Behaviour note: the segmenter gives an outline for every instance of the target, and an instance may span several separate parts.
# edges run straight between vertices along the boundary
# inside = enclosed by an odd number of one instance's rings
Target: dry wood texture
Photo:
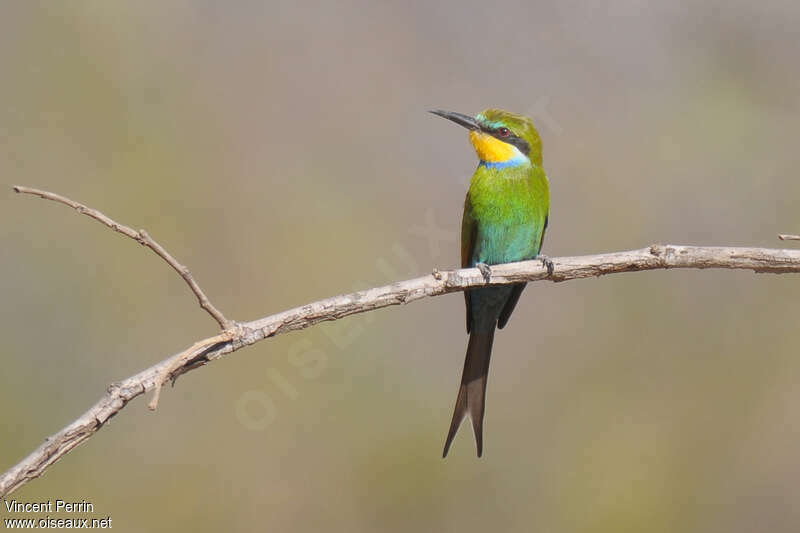
[[[442,271],[435,270],[430,275],[326,299],[252,321],[240,323],[229,321],[207,301],[198,285],[187,281],[203,307],[218,321],[223,330],[222,334],[199,341],[189,348],[123,381],[111,384],[98,402],[73,422],[47,439],[42,445],[0,477],[0,497],[6,496],[30,480],[39,476],[52,464],[97,432],[105,422],[122,410],[128,402],[150,390],[158,392],[165,381],[254,343],[286,332],[304,329],[319,323],[395,305],[405,304],[425,298],[463,290],[471,287],[548,280],[558,282],[624,272],[681,268],[705,269],[712,268],[751,270],[760,273],[800,273],[800,250],[754,248],[665,245],[656,244],[643,249],[582,256],[551,258],[554,267],[551,275],[539,260],[493,266],[488,284],[477,268]],[[122,226],[98,212],[56,194],[15,186],[16,192],[33,194],[63,203],[150,247],[184,277],[188,271],[175,260],[143,232]],[[157,395],[149,405],[155,409]]]

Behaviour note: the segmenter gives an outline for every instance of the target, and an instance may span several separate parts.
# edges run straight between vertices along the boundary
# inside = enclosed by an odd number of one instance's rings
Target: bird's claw
[[[540,254],[537,257],[541,262],[543,266],[547,269],[548,276],[552,276],[554,271],[554,264],[552,260],[548,256]]]
[[[484,279],[487,284],[490,282],[491,276],[491,268],[487,264],[479,262],[476,265]]]

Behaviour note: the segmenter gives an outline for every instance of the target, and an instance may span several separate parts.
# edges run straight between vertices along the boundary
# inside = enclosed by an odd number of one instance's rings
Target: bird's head
[[[514,166],[527,163],[541,165],[542,159],[541,139],[530,118],[499,109],[488,109],[473,117],[459,113],[433,109],[432,113],[452,121],[468,129],[471,142],[481,162],[488,165],[500,167],[507,166]]]

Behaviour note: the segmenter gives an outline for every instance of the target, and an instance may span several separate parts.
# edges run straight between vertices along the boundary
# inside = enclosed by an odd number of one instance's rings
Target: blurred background
[[[149,251],[65,207],[12,193],[12,183],[52,190],[99,209],[122,223],[144,228],[191,269],[214,303],[235,320],[250,320],[333,295],[455,267],[463,197],[476,160],[463,130],[425,111],[440,108],[473,114],[492,106],[532,115],[543,137],[545,167],[551,179],[552,209],[544,252],[553,256],[620,250],[660,243],[786,247],[775,235],[800,231],[797,130],[800,113],[800,6],[793,1],[597,2],[438,3],[346,0],[334,3],[256,2],[3,2],[0,12],[0,176],[1,472],[6,470],[96,401],[109,383],[126,377],[218,331],[178,276]],[[484,458],[476,460],[470,429],[463,426],[446,461],[440,455],[458,386],[467,339],[460,293],[387,309],[268,340],[181,378],[151,414],[140,397],[93,438],[11,497],[24,501],[86,499],[120,531],[683,531],[694,532],[797,531],[800,431],[799,278],[737,271],[656,271],[529,287],[495,346],[489,387]]]

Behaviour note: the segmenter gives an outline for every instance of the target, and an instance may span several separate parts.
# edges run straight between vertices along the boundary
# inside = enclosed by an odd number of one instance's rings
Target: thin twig
[[[13,190],[18,193],[34,195],[66,205],[100,222],[113,230],[129,237],[150,249],[169,264],[183,278],[197,298],[200,306],[212,316],[224,331],[232,330],[234,323],[226,318],[210,301],[197,283],[187,267],[181,264],[143,229],[137,231],[115,221],[104,214],[96,210],[58,194],[50,192],[22,186],[14,186]]]
[[[0,497],[6,496],[30,480],[39,476],[61,457],[96,433],[108,419],[115,415],[131,400],[158,386],[170,376],[174,379],[181,374],[264,339],[288,332],[307,328],[321,322],[335,320],[351,315],[458,291],[487,284],[477,268],[437,272],[431,275],[322,300],[243,324],[231,332],[230,340],[218,342],[219,337],[212,337],[121,382],[110,385],[106,393],[98,402],[71,424],[49,438],[42,445],[0,477]],[[549,275],[546,267],[538,260],[492,266],[489,285],[497,285],[545,280],[558,282],[624,272],[681,268],[715,268],[752,270],[761,273],[800,273],[800,250],[783,250],[756,248],[707,247],[669,245],[654,245],[643,249],[585,256],[552,258],[553,272]]]
[[[779,234],[778,236],[780,240],[800,240],[800,235],[788,234]]]

